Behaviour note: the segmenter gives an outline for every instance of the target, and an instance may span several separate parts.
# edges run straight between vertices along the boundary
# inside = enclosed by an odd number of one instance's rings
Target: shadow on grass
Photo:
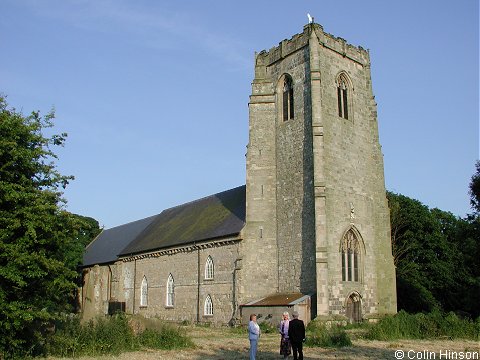
[[[326,360],[333,359],[337,360],[344,359],[395,359],[394,354],[394,349],[374,348],[358,346],[352,346],[338,349],[324,348],[304,348],[304,360],[314,360],[321,359]],[[208,354],[199,354],[194,358],[197,360],[238,360],[249,359],[248,348],[241,350],[219,349],[212,354],[210,351]],[[266,351],[258,351],[256,359],[259,360],[278,360],[283,358],[278,352]],[[288,359],[293,359],[293,355],[289,355]]]

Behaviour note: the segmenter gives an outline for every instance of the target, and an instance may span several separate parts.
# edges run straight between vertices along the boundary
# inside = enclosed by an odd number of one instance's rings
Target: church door
[[[347,301],[346,312],[346,316],[349,318],[350,322],[355,322],[353,323],[361,322],[362,318],[361,307],[361,300],[359,294],[355,293],[354,293],[352,294],[351,294]]]

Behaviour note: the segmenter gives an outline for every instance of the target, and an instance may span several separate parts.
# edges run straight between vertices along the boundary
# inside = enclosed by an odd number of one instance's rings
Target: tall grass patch
[[[326,325],[316,321],[311,321],[307,328],[305,345],[312,347],[334,347],[334,348],[351,346],[352,344],[350,337],[342,326],[333,325],[328,328]]]
[[[480,318],[475,321],[468,319],[462,319],[453,313],[445,314],[437,311],[426,314],[423,313],[411,314],[401,310],[398,314],[381,319],[378,323],[372,325],[366,336],[368,339],[383,340],[410,339],[435,339],[442,338],[479,340],[480,330]]]
[[[48,340],[46,345],[47,353],[51,355],[66,357],[73,357],[85,355],[90,356],[96,356],[106,354],[112,354],[117,355],[122,352],[135,350],[139,348],[139,344],[136,340],[132,330],[129,326],[127,318],[121,314],[106,318],[99,318],[94,321],[92,320],[85,324],[81,324],[78,316],[71,317],[67,317],[56,324],[56,331]]]
[[[162,326],[156,329],[147,329],[138,335],[138,339],[140,344],[145,347],[149,348],[169,350],[170,349],[174,349],[194,347],[193,341],[186,335],[185,331],[179,328],[169,324],[163,324]]]
[[[123,352],[138,350],[143,348],[166,349],[193,347],[193,342],[181,329],[173,325],[157,323],[155,328],[147,328],[135,335],[126,316],[121,313],[110,317],[96,319],[85,324],[81,324],[78,316],[66,318],[57,324],[55,333],[47,339],[46,349],[48,355],[67,357],[111,355],[117,355]]]

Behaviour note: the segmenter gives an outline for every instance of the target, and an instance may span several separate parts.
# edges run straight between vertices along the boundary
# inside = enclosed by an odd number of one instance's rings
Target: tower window
[[[293,85],[292,80],[290,76],[286,75],[284,80],[283,91],[282,101],[283,113],[283,120],[286,121],[294,118],[294,98]]]
[[[210,255],[209,257],[208,255],[205,266],[205,279],[209,280],[213,280],[214,278],[214,265],[213,260]]]
[[[207,316],[213,316],[213,303],[211,298],[208,294],[205,300],[204,307],[204,315]]]
[[[348,119],[349,119],[348,102],[349,91],[348,88],[348,83],[345,75],[341,74],[338,79],[337,88],[338,110],[338,115],[343,118]]]
[[[358,239],[356,235],[351,228],[345,235],[342,241],[342,245],[341,249],[342,255],[342,281],[353,281],[358,282],[360,278],[360,272],[359,274],[360,264],[360,244]]]
[[[175,306],[174,305],[174,280],[172,274],[169,274],[169,276],[167,282],[166,302],[166,306],[171,307]]]

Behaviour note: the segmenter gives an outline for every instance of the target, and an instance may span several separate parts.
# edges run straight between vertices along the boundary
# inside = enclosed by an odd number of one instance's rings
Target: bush
[[[367,335],[368,339],[383,340],[410,339],[432,339],[442,337],[446,337],[450,339],[455,339],[459,338],[466,339],[478,340],[480,332],[480,318],[475,322],[468,319],[461,319],[453,313],[444,314],[438,311],[436,311],[426,314],[422,313],[414,314],[409,314],[404,311],[401,311],[393,316],[388,316],[382,319],[376,324],[372,325]]]
[[[338,326],[333,326],[329,328],[319,322],[311,321],[307,327],[307,337],[305,342],[306,346],[315,347],[344,347],[352,345],[351,339],[342,327]]]

